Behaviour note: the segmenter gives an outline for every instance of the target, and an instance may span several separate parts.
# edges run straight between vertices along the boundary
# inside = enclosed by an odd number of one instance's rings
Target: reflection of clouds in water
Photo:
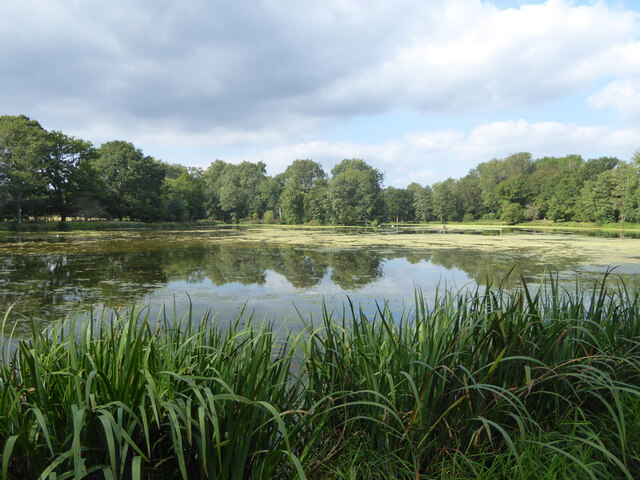
[[[447,269],[427,261],[421,261],[417,263],[411,263],[405,259],[394,259],[384,263],[384,276],[373,283],[377,289],[388,293],[389,297],[398,295],[405,296],[409,293],[413,296],[414,286],[420,288],[425,292],[434,290],[439,286],[457,290],[472,282],[465,272],[456,268]],[[409,285],[410,291],[406,292]]]
[[[541,281],[548,260],[528,251],[497,252],[468,248],[440,249],[380,247],[321,248],[266,245],[203,244],[195,243],[179,247],[163,240],[153,243],[139,242],[126,251],[115,251],[110,241],[100,242],[102,253],[27,255],[13,253],[0,259],[0,303],[5,309],[16,300],[20,300],[14,312],[24,314],[43,324],[54,318],[62,318],[67,311],[80,308],[88,310],[91,304],[118,307],[134,303],[152,305],[151,318],[155,318],[164,303],[167,313],[172,316],[174,306],[179,315],[188,311],[190,298],[194,317],[199,318],[209,309],[222,321],[237,318],[246,301],[247,310],[255,312],[255,318],[279,321],[298,318],[295,307],[304,315],[312,314],[318,319],[323,300],[339,316],[350,299],[368,314],[376,312],[376,303],[385,300],[394,312],[413,308],[415,287],[420,288],[426,301],[432,301],[436,288],[458,291],[475,287],[476,283],[485,284],[487,278],[497,284],[516,265],[505,286],[509,288],[519,285],[521,273],[531,285]],[[607,267],[597,262],[586,264],[575,257],[559,253],[552,261],[562,284],[572,287],[578,274],[583,284],[591,285],[594,278],[600,279]],[[628,252],[627,259],[613,274],[622,275],[629,285],[636,284],[640,269],[633,252]]]
[[[247,312],[253,312],[255,320],[295,323],[299,320],[296,307],[306,319],[311,315],[319,319],[323,302],[339,316],[344,308],[348,308],[348,298],[368,315],[374,315],[384,301],[397,317],[403,311],[413,311],[415,287],[421,289],[427,300],[432,299],[438,286],[456,290],[474,284],[468,275],[458,268],[448,269],[424,260],[411,262],[405,258],[396,258],[382,262],[381,275],[366,285],[349,288],[343,288],[334,281],[333,271],[330,267],[316,285],[308,288],[295,287],[283,274],[267,269],[264,274],[264,283],[244,284],[233,282],[217,286],[207,279],[197,285],[189,284],[185,280],[173,281],[147,298],[148,302],[152,303],[180,296],[184,298],[179,304],[185,309],[189,306],[184,291],[189,293],[195,312],[210,308],[222,317],[234,317],[240,310],[239,303],[246,304]]]
[[[325,275],[320,280],[316,285],[310,288],[304,290],[304,295],[323,295],[326,297],[335,296],[339,295],[342,296],[349,292],[349,290],[345,290],[334,282],[332,279],[333,269],[329,268]]]

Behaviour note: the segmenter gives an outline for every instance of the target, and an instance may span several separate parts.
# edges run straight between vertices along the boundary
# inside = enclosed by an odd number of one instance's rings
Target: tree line
[[[21,223],[24,218],[99,218],[147,221],[192,221],[207,219],[234,222],[246,219],[259,219],[268,223],[358,224],[387,221],[449,221],[500,220],[509,224],[542,219],[607,223],[622,221],[640,222],[640,150],[629,163],[610,157],[585,160],[579,155],[533,159],[530,153],[519,153],[481,163],[460,179],[450,178],[426,187],[413,182],[406,188],[383,187],[384,174],[361,159],[344,159],[326,173],[318,162],[307,159],[294,160],[280,175],[268,176],[264,162],[233,164],[217,159],[206,170],[166,163],[146,155],[132,144],[121,140],[106,142],[96,149],[90,142],[55,131],[47,131],[36,121],[24,116],[0,116],[0,218]]]

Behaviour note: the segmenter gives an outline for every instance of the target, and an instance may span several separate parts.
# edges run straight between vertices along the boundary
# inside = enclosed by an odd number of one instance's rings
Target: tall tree
[[[244,161],[237,165],[216,161],[209,168],[205,174],[209,195],[218,201],[219,213],[225,220],[236,220],[249,217],[259,217],[266,210],[264,198],[259,193],[262,189],[262,183],[266,181],[266,165],[262,162],[253,163]]]
[[[310,217],[309,213],[305,213],[306,198],[317,180],[325,178],[325,173],[319,163],[307,159],[305,160],[296,160],[288,167],[284,173],[285,182],[281,197],[282,215],[283,219],[289,223],[302,223],[305,219]]]
[[[43,162],[42,173],[47,183],[46,192],[51,207],[60,217],[63,222],[74,213],[74,207],[79,197],[84,194],[90,194],[93,182],[92,177],[98,176],[91,163],[96,157],[96,152],[90,142],[68,136],[58,131],[54,131],[49,134],[50,144],[49,153]]]
[[[625,180],[623,205],[621,213],[623,221],[640,222],[640,150],[635,152],[634,157],[629,165],[628,174]]]
[[[168,204],[169,214],[172,220],[179,221],[188,219],[192,221],[204,218],[206,217],[205,204],[206,199],[205,192],[204,172],[200,169],[196,168],[185,168],[176,179],[168,178],[165,179],[165,185],[168,196]]]
[[[440,221],[445,222],[459,219],[459,203],[456,194],[455,180],[451,178],[433,185],[433,191],[432,195],[433,209],[434,214]]]
[[[383,196],[385,204],[385,208],[387,220],[392,221],[412,221],[415,217],[415,211],[412,200],[412,197],[408,189],[402,189],[391,187],[387,187],[383,192]]]
[[[381,183],[384,175],[361,159],[345,159],[332,169],[329,194],[331,199],[333,221],[342,224],[353,224],[370,221],[382,214]]]
[[[414,183],[407,187],[413,191],[413,204],[416,215],[416,219],[419,221],[425,222],[434,220],[432,196],[432,188],[429,186],[422,187]]]
[[[217,159],[204,171],[205,193],[205,208],[209,218],[217,220],[226,220],[225,215],[220,206],[219,180],[224,170],[228,164],[221,160]]]
[[[284,172],[285,184],[291,184],[295,185],[295,188],[309,194],[309,192],[317,180],[325,178],[326,175],[320,164],[312,160],[308,159],[301,160],[299,159],[292,162]]]
[[[104,180],[108,190],[108,201],[107,210],[111,215],[121,219],[126,216],[137,220],[150,221],[160,219],[163,215],[162,191],[166,172],[164,164],[148,156],[144,156],[141,150],[134,147],[131,143],[123,141],[111,141],[102,145],[98,150],[96,165]]]
[[[50,149],[49,137],[47,133],[38,122],[22,115],[18,116],[2,115],[0,119],[0,187],[4,192],[17,222],[22,224],[24,203],[31,197],[39,193],[44,193],[46,181],[42,173],[43,163]]]
[[[479,175],[476,170],[472,170],[467,175],[456,182],[456,193],[459,203],[459,207],[463,216],[469,219],[475,219],[480,217],[482,209],[482,198]]]
[[[528,189],[533,193],[527,209],[529,217],[559,219],[573,214],[571,199],[576,197],[581,184],[578,174],[582,169],[585,161],[578,155],[568,155],[564,157],[545,157],[538,159],[534,162],[534,171],[528,176]],[[572,187],[569,181],[571,177],[575,179]],[[577,189],[571,192],[571,188]]]
[[[593,180],[587,180],[580,191],[580,195],[578,201],[578,213],[577,217],[579,220],[596,222],[601,224],[617,222],[620,218],[623,208],[625,189],[625,182],[630,172],[631,166],[627,164],[622,164],[611,170],[604,170]]]
[[[316,180],[313,186],[305,198],[305,221],[315,220],[319,223],[323,224],[329,222],[331,217],[331,201],[329,189],[329,181],[325,178]]]
[[[495,159],[478,165],[475,169],[477,173],[479,183],[482,193],[484,211],[487,213],[500,214],[503,203],[510,201],[504,194],[507,193],[512,196],[516,196],[520,195],[518,189],[524,186],[522,179],[532,172],[534,168],[530,153],[522,152],[511,155],[503,160]],[[512,180],[513,185],[505,186],[502,191],[498,188],[501,183],[509,179],[513,179],[520,178],[520,181]]]
[[[281,198],[284,187],[284,172],[273,177],[266,177],[264,181],[259,184],[259,197],[260,195],[262,205],[264,206],[265,212],[270,211],[273,219],[274,217],[282,218]]]

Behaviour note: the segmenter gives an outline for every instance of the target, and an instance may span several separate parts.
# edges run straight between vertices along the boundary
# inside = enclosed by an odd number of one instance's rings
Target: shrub
[[[265,211],[262,217],[262,221],[267,224],[271,224],[275,223],[275,214],[273,210],[268,210],[266,211]]]
[[[523,209],[521,205],[517,203],[508,203],[503,206],[502,213],[500,220],[509,225],[520,223],[524,220],[524,213]]]

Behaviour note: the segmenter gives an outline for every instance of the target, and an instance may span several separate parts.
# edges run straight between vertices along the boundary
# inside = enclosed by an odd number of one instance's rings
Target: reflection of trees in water
[[[363,250],[335,251],[319,250],[290,247],[267,247],[260,245],[236,247],[232,245],[223,244],[197,250],[174,250],[165,252],[162,260],[166,265],[167,275],[170,280],[187,280],[195,278],[208,278],[215,286],[236,282],[246,285],[254,284],[263,285],[266,281],[266,272],[270,270],[282,275],[296,288],[309,288],[317,285],[331,267],[332,271],[331,279],[338,285],[345,289],[364,286],[382,275],[382,255]]]
[[[331,280],[342,288],[347,289],[362,287],[372,282],[381,277],[383,272],[382,267],[383,256],[380,253],[357,250],[351,250],[347,251],[337,251],[328,254],[328,262],[332,269]]]
[[[442,267],[448,270],[457,269],[464,271],[468,277],[478,284],[484,285],[488,283],[496,284],[502,282],[506,288],[513,288],[521,283],[521,275],[527,281],[534,281],[542,276],[547,268],[557,271],[577,266],[578,262],[577,258],[557,257],[552,264],[541,261],[540,257],[533,254],[483,251],[467,249],[446,249],[424,252],[408,250],[399,250],[386,255],[386,258],[404,258],[409,262],[413,264],[426,261]]]
[[[521,273],[525,278],[540,277],[546,266],[533,254],[512,254],[462,249],[421,251],[406,249],[373,250],[364,248],[344,250],[298,248],[286,246],[242,245],[225,244],[177,248],[175,244],[165,245],[154,243],[116,252],[85,254],[11,255],[0,258],[0,308],[4,311],[16,300],[20,300],[19,311],[27,315],[52,317],[81,304],[104,303],[108,306],[118,306],[135,301],[172,281],[184,281],[195,284],[208,279],[215,285],[234,283],[264,285],[268,270],[283,275],[295,288],[310,288],[316,286],[329,272],[334,283],[344,289],[362,288],[383,276],[383,261],[405,258],[412,264],[424,261],[449,269],[460,269],[476,282],[483,284],[487,281],[498,282],[516,265],[513,273],[506,283],[507,287],[516,286]],[[560,259],[553,264],[559,270],[577,264],[573,259]]]
[[[214,246],[208,250],[208,255],[203,266],[203,272],[211,281],[214,285],[222,285],[233,282],[238,282],[244,284],[253,284],[264,285],[266,278],[266,271],[269,261],[267,252],[256,249],[238,249],[226,245]]]
[[[309,288],[318,284],[325,275],[328,269],[328,264],[323,254],[317,251],[297,248],[281,248],[276,249],[270,249],[269,256],[273,261],[269,266],[270,269],[282,275],[296,288]]]
[[[317,285],[331,268],[331,279],[344,289],[364,286],[382,275],[382,255],[362,250],[338,251],[317,250],[288,247],[241,246],[222,244],[213,246],[192,248],[152,248],[93,254],[12,255],[0,258],[0,308],[5,310],[16,300],[20,299],[20,311],[26,315],[37,312],[53,315],[82,304],[103,303],[109,306],[123,305],[144,296],[174,280],[198,283],[208,278],[215,286],[234,282],[264,285],[268,269],[281,274],[296,288],[309,288]]]
[[[85,305],[87,309],[94,303],[102,303],[108,306],[116,306],[130,302],[154,290],[158,285],[167,282],[162,265],[153,261],[148,254],[139,253],[134,256],[124,254],[116,255],[69,255],[71,254],[9,256],[0,258],[0,309],[3,313],[16,301],[15,313],[35,319],[59,317],[69,310]]]

